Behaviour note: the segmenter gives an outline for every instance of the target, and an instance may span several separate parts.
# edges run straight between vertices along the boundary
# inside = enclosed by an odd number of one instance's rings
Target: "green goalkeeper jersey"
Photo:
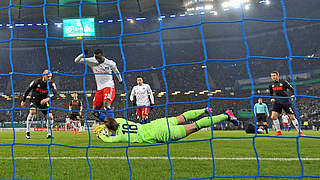
[[[122,118],[116,118],[115,120],[118,122],[119,126],[115,134],[110,136],[107,136],[101,133],[99,134],[99,138],[106,142],[128,142],[130,133],[130,143],[150,143],[165,142],[169,141],[169,133],[171,136],[171,140],[177,140],[182,138],[186,136],[186,132],[183,125],[178,126],[178,122],[176,117],[169,117],[168,120],[171,134],[168,130],[167,119],[165,118],[157,119],[147,124],[142,125],[140,124],[129,121],[128,122]]]
[[[142,125],[134,122],[130,121],[127,122],[125,119],[121,118],[117,118],[115,119],[119,125],[117,131],[110,136],[106,136],[101,133],[99,134],[99,138],[100,138],[105,142],[128,142],[129,140],[129,133],[130,135],[130,142],[135,143],[140,143],[144,142],[143,139]]]

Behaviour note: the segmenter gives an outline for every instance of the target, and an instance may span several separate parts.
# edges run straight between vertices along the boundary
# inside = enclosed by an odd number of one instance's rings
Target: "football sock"
[[[292,123],[296,129],[298,132],[299,130],[299,125],[297,119],[294,119],[292,122]]]
[[[184,116],[187,122],[188,121],[194,119],[205,113],[205,109],[199,109],[197,110],[190,110],[186,112],[185,112],[181,115]]]
[[[205,117],[195,122],[194,123],[194,124],[197,128],[198,130],[202,128],[209,127],[211,126],[211,117]],[[216,124],[222,121],[227,120],[228,120],[228,115],[222,114],[216,116],[212,116],[212,120],[213,124]]]
[[[273,120],[273,121],[276,131],[281,131],[280,126],[279,120],[277,119],[275,120]]]
[[[28,114],[27,118],[26,127],[26,132],[30,132],[30,128],[31,122],[36,116],[37,115]]]
[[[267,135],[268,133],[268,125],[264,125],[264,128],[266,132]]]
[[[50,121],[50,125],[49,123],[49,119],[47,119],[47,135],[51,135],[51,133],[52,135],[51,130],[53,126],[53,119],[50,119],[51,123]],[[51,128],[50,129],[50,127],[51,127]]]

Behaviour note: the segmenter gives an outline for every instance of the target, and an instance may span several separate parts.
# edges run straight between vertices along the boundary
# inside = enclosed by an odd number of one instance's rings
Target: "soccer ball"
[[[263,129],[259,129],[261,128],[257,129],[257,134],[264,134],[264,133]]]

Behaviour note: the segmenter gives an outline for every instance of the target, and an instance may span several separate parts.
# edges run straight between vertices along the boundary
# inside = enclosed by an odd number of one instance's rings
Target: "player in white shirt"
[[[283,123],[284,129],[285,132],[286,130],[289,131],[290,129],[289,117],[284,111],[281,117]]]
[[[143,78],[142,76],[138,76],[137,79],[137,85],[133,87],[132,91],[131,92],[130,99],[134,104],[134,105],[138,106],[136,111],[136,115],[138,116],[140,122],[143,123],[147,123],[147,118],[149,114],[150,108],[149,106],[154,104],[154,98],[153,93],[149,85],[144,83],[143,82]]]
[[[111,105],[114,99],[115,95],[115,90],[112,72],[115,73],[120,83],[121,84],[122,84],[122,80],[121,75],[117,67],[115,62],[104,57],[103,53],[101,49],[96,49],[94,52],[94,56],[92,57],[87,57],[87,56],[84,59],[84,54],[80,54],[80,55],[76,57],[74,61],[77,63],[85,63],[85,59],[86,60],[86,64],[92,69],[93,73],[95,73],[95,77],[97,86],[97,91],[94,97],[93,104],[93,109],[96,110],[100,110],[103,106],[105,111],[106,109],[108,116],[113,116],[111,108]],[[103,117],[98,119],[104,119],[104,118],[101,113],[96,112],[93,114],[97,117]],[[88,51],[86,48],[85,53],[86,56],[88,53]]]

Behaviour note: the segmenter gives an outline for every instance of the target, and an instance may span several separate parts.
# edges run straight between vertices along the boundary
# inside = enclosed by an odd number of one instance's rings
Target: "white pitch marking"
[[[212,160],[212,158],[210,157],[170,157],[171,159],[178,160]],[[297,161],[300,159],[296,158],[259,158],[260,161]],[[130,160],[166,160],[169,158],[167,157],[129,157]],[[89,159],[94,160],[101,160],[105,159],[116,160],[127,160],[127,157],[123,156],[121,157],[89,157]],[[13,159],[18,160],[45,160],[50,158],[48,157],[16,157]],[[222,158],[213,158],[216,160],[256,160],[256,158],[254,157],[234,158],[229,158],[226,157]],[[52,160],[69,160],[86,159],[86,157],[51,157]],[[301,160],[306,161],[320,161],[320,158],[301,158]],[[0,160],[12,160],[12,157],[0,157]]]

